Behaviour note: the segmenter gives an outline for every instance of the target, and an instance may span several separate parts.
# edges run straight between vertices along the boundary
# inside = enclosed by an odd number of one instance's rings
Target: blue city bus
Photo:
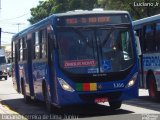
[[[13,84],[16,90],[24,95],[25,102],[36,99],[46,102],[46,108],[50,111],[53,105],[54,106],[58,107],[76,104],[90,104],[102,102],[109,102],[109,104],[112,109],[116,109],[120,108],[123,100],[134,98],[138,96],[138,82],[137,78],[138,74],[138,64],[137,53],[134,34],[132,23],[129,13],[125,11],[111,11],[97,10],[98,9],[90,11],[84,10],[77,10],[64,13],[54,14],[24,30],[13,36],[12,43],[13,74]]]
[[[159,14],[152,16],[137,20],[133,21],[134,30],[136,31],[138,36],[139,36],[139,41],[141,48],[142,54],[140,57],[140,72],[139,70],[140,76],[140,88],[148,89],[150,98],[154,101],[160,101],[160,62],[160,14]]]

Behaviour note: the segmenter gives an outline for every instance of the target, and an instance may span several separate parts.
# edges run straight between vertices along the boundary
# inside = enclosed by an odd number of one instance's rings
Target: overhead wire
[[[25,16],[31,13],[27,13],[25,14],[24,14],[20,16],[12,18],[4,19],[0,20],[0,22],[3,21],[8,21],[20,18]]]

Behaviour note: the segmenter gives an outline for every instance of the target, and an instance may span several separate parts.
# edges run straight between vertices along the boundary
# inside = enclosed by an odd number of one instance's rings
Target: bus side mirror
[[[135,32],[135,34],[136,46],[137,51],[138,55],[138,56],[142,55],[141,49],[140,45],[139,38],[136,34]]]

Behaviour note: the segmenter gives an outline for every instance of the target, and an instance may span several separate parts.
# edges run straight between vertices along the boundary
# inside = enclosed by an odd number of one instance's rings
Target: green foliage
[[[50,15],[54,13],[59,13],[77,9],[90,10],[94,8],[95,7],[101,7],[107,10],[124,10],[128,11],[131,15],[133,19],[138,19],[153,15],[160,13],[160,5],[160,0],[48,0],[44,2],[40,1],[38,6],[34,8],[31,9],[31,13],[32,17],[27,20],[32,24],[41,20]],[[140,3],[152,3],[155,5],[156,1],[159,5],[157,6],[135,6],[135,4]]]
[[[160,4],[160,0],[98,0],[98,2],[100,5],[102,7],[108,10],[124,10],[128,11],[131,15],[133,19],[138,19],[143,18],[145,17],[154,15],[160,13]],[[138,3],[150,3],[154,5],[154,6],[137,6]],[[159,4],[158,6],[155,6],[157,1],[158,5]]]
[[[79,9],[89,10],[94,8],[95,4],[97,4],[97,0],[49,0],[44,2],[40,1],[38,6],[34,8],[31,9],[31,13],[32,17],[27,20],[32,24],[37,22],[50,15],[54,13],[59,13],[68,11],[72,10]]]
[[[32,17],[27,20],[32,24],[37,22],[41,20],[50,15],[53,10],[56,11],[58,9],[58,5],[57,5],[55,0],[51,0],[47,1],[44,1],[46,2],[40,1],[38,6],[34,8],[32,8],[30,9]]]

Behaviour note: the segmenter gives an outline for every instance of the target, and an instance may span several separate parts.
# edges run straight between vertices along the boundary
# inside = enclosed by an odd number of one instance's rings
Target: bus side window
[[[145,38],[146,32],[146,26],[143,26],[142,33],[143,45],[143,50],[142,50],[144,54],[147,50],[146,49],[146,36]]]
[[[12,41],[12,61],[14,64],[15,60],[15,43],[16,42]]]
[[[32,33],[32,59],[35,59],[35,33]]]
[[[136,42],[136,46],[137,52],[139,56],[142,55],[140,44],[140,40],[138,35],[137,34],[135,30],[134,33]]]
[[[17,54],[18,52],[17,57],[17,61],[20,61],[20,38],[16,44]]]
[[[20,49],[19,47],[20,55],[20,61],[24,60],[23,59],[23,44],[22,46],[23,41],[24,40],[20,39]]]
[[[154,25],[147,25],[146,28],[145,32],[146,34],[145,33],[146,43],[146,52],[155,52],[155,48],[154,45],[155,41],[154,36]]]
[[[160,23],[157,23],[156,26],[156,37],[155,35],[156,39],[157,51],[160,51]]]
[[[138,37],[139,37],[140,49],[141,47],[141,52],[143,52],[144,44],[143,40],[144,42],[143,37],[143,32],[141,28],[137,30],[136,31]]]
[[[26,37],[23,37],[23,43],[22,41],[23,51],[23,60],[26,60],[27,58],[27,50]]]
[[[40,36],[38,30],[35,34],[35,59],[39,59],[40,55],[40,38],[39,40]]]
[[[47,56],[47,46],[46,48],[47,42],[47,30],[45,28],[42,32],[42,39],[41,48],[40,46],[41,50],[40,51],[42,55],[42,58],[46,58]]]
[[[42,58],[42,31],[43,30],[39,31],[39,58]]]

